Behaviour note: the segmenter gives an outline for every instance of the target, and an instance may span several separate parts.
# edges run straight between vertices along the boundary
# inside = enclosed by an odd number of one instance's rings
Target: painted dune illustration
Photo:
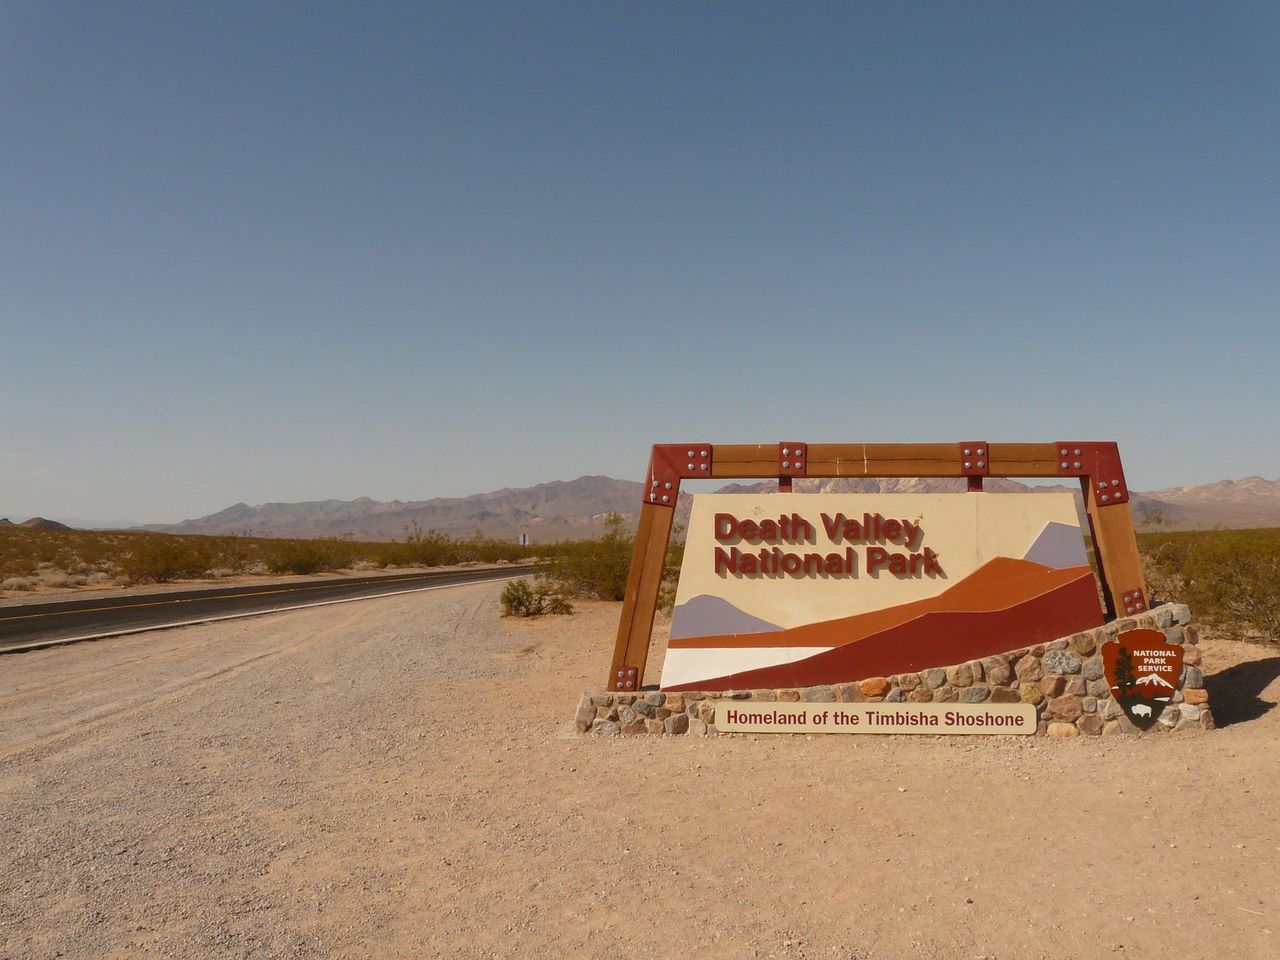
[[[999,556],[936,596],[865,613],[773,631],[680,638],[670,640],[668,656],[689,660],[678,673],[701,673],[695,663],[715,664],[717,651],[756,651],[775,661],[789,652],[798,657],[720,676],[704,676],[662,685],[665,690],[718,690],[801,686],[906,672],[978,658],[1100,625],[1102,620],[1093,573],[1088,565],[1055,568],[1024,559]]]

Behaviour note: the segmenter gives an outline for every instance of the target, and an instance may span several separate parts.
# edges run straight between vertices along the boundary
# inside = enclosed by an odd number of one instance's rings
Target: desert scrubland
[[[485,584],[14,655],[0,661],[0,957],[569,957],[658,956],[818,958],[1263,957],[1280,955],[1280,827],[1272,813],[1280,800],[1280,647],[1204,633],[1204,664],[1219,730],[1125,738],[752,737],[576,738],[568,733],[579,692],[601,682],[619,605],[580,600],[572,617],[499,618],[500,585]]]

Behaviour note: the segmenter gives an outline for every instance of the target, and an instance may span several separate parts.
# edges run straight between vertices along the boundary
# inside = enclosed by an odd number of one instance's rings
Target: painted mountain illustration
[[[1136,681],[1136,686],[1163,687],[1173,691],[1174,686],[1156,674],[1147,674]]]
[[[1023,559],[1054,569],[1062,569],[1087,565],[1088,561],[1080,527],[1057,522],[1048,522],[1032,544],[1024,554]]]
[[[736,634],[746,634],[779,631],[779,626],[744,612],[726,600],[703,593],[678,606],[673,610],[670,637],[675,639],[727,633]]]
[[[672,638],[662,688],[716,690],[802,686],[905,672],[982,657],[1021,646],[1032,645],[1102,624],[1102,616],[1092,570],[1087,564],[1058,568],[1019,558],[997,557],[936,596],[868,612],[774,631]],[[716,665],[729,663],[726,653],[743,663],[741,652],[750,650],[757,667],[732,673],[716,673]]]

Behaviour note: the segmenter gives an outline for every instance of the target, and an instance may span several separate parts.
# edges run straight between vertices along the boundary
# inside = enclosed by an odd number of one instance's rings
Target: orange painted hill
[[[1014,607],[1083,577],[1093,578],[1089,566],[1054,569],[1023,559],[997,557],[936,596],[874,611],[775,631],[680,638],[669,641],[669,648],[728,648],[841,646],[902,625],[927,614],[985,612]],[[1098,619],[1094,626],[1101,623],[1101,611],[1098,607]]]
[[[1013,604],[990,610],[938,610],[925,613],[854,640],[844,640],[829,650],[800,660],[663,688],[671,690],[718,690],[799,687],[919,671],[931,667],[977,659],[1031,645],[1100,625],[1102,617],[1091,568],[1074,568],[1075,579],[1054,578],[1055,587],[1033,592]],[[836,636],[828,632],[825,645],[831,645]]]

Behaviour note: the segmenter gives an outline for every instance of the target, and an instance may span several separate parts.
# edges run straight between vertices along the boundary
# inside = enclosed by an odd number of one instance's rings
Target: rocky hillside
[[[600,476],[585,476],[572,481],[556,481],[518,489],[508,488],[461,498],[439,498],[421,501],[330,500],[296,503],[238,504],[209,516],[168,525],[150,525],[144,528],[163,532],[220,534],[239,533],[281,537],[350,536],[360,540],[403,540],[409,530],[432,530],[467,536],[478,531],[493,537],[512,538],[527,533],[534,542],[598,535],[607,512],[616,511],[632,524],[637,519],[642,484]],[[1280,526],[1280,482],[1254,477],[1196,487],[1184,487],[1133,495],[1133,510],[1140,526],[1175,529]],[[958,492],[964,490],[964,481],[912,479],[843,479],[797,481],[796,492]],[[1001,492],[1053,489],[1079,491],[1076,485],[1032,488],[1016,481],[997,479],[987,481],[986,490]],[[752,492],[776,489],[774,482],[727,485],[725,492]],[[686,524],[690,500],[682,495],[676,521]]]

